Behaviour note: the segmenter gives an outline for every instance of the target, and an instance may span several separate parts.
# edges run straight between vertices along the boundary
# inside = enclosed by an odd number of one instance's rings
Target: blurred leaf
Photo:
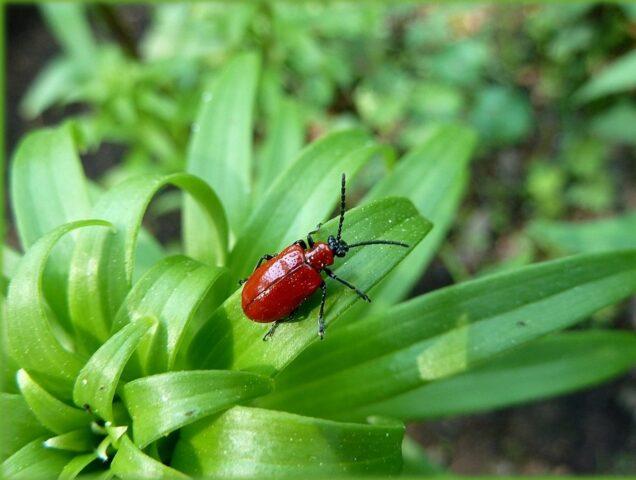
[[[71,273],[69,281],[69,306],[76,335],[82,339],[81,346],[90,353],[109,337],[112,321],[131,287],[137,238],[143,216],[148,204],[157,191],[168,185],[173,185],[186,191],[197,201],[208,216],[200,220],[207,222],[209,232],[215,231],[218,241],[213,245],[208,245],[208,258],[211,252],[215,258],[223,258],[225,254],[226,225],[222,208],[214,192],[201,180],[191,175],[182,173],[164,176],[150,174],[132,178],[114,187],[101,196],[94,208],[92,215],[111,220],[117,232],[82,232],[78,237],[71,264]],[[214,245],[218,250],[212,251]]]
[[[625,332],[596,331],[562,333],[535,341],[497,357],[482,366],[459,375],[427,384],[389,399],[363,407],[357,414],[362,415],[366,412],[376,414],[390,414],[403,419],[418,420],[484,411],[562,394],[598,383],[623,373],[636,364],[636,335]]]
[[[255,405],[332,418],[364,419],[369,406],[421,387],[429,382],[469,370],[497,355],[544,335],[570,326],[600,309],[636,292],[636,251],[584,255],[540,264],[442,289],[406,302],[365,320],[341,327],[324,343],[311,345],[299,355],[289,367],[276,377],[276,392],[255,401]]]
[[[38,381],[46,380],[45,387],[54,389],[54,391],[68,397],[76,375],[83,365],[83,360],[79,355],[64,348],[53,331],[54,320],[46,306],[42,288],[42,279],[49,254],[59,239],[72,230],[84,227],[97,226],[110,226],[107,222],[99,220],[85,220],[66,224],[56,228],[39,239],[25,254],[9,287],[7,298],[7,335],[9,352],[19,365],[31,374],[37,373]]]
[[[126,434],[121,439],[117,452],[111,464],[110,469],[113,474],[123,479],[169,479],[184,480],[190,478],[186,475],[174,469],[167,466],[147,455],[136,447]]]
[[[81,428],[89,426],[92,419],[86,412],[70,406],[54,397],[34,381],[23,369],[18,372],[18,383],[22,396],[37,419],[39,423],[54,433],[60,434]]]
[[[48,433],[47,429],[38,421],[31,411],[21,395],[5,393],[0,393],[0,410],[6,414],[0,416],[0,462],[2,462],[29,442]]]
[[[46,233],[59,226],[73,221],[88,218],[90,213],[90,202],[86,183],[72,134],[71,127],[67,125],[53,129],[42,129],[29,134],[22,140],[13,157],[11,175],[11,198],[18,232],[22,246],[26,250]],[[47,300],[58,314],[63,325],[68,326],[66,292],[70,259],[74,243],[71,238],[63,238],[51,253],[44,278],[44,289]]]
[[[95,414],[108,421],[113,421],[112,403],[119,381],[120,377],[127,362],[143,338],[156,324],[153,320],[146,317],[142,317],[127,325],[112,336],[97,350],[78,374],[73,391],[73,400],[76,405],[85,407]]]
[[[48,480],[57,476],[68,462],[74,457],[73,453],[60,450],[47,448],[43,445],[45,438],[39,438],[26,445],[2,463],[0,467],[0,478],[15,480]]]
[[[284,98],[279,101],[275,112],[269,122],[271,126],[267,129],[265,138],[259,158],[255,197],[257,199],[266,192],[279,176],[296,157],[304,142],[304,121],[299,107],[293,100]]]
[[[382,152],[382,147],[372,142],[366,134],[358,130],[345,130],[328,135],[304,149],[293,164],[282,174],[276,180],[268,191],[258,203],[232,252],[230,264],[233,272],[241,278],[250,274],[261,255],[268,253],[272,254],[304,236],[331,213],[340,195],[340,179],[343,172],[350,178],[373,156]]]
[[[60,46],[65,50],[67,54],[77,61],[82,62],[85,67],[94,63],[96,56],[97,47],[87,18],[85,5],[69,2],[62,3],[44,3],[39,5],[42,11],[45,20]]]
[[[440,468],[432,463],[429,459],[426,451],[422,445],[407,435],[405,435],[402,444],[402,453],[404,464],[402,472],[402,476],[415,475],[428,476],[442,473]]]
[[[612,218],[581,222],[563,222],[540,220],[534,222],[529,226],[528,231],[533,240],[545,248],[552,249],[562,254],[586,253],[598,251],[636,248],[636,212],[629,212],[623,215]]]
[[[268,326],[250,321],[242,312],[240,288],[215,312],[194,339],[190,351],[190,363],[200,368],[247,369],[263,373],[271,374],[282,368],[308,345],[317,339],[318,295],[306,305],[300,308],[293,321],[281,323],[272,342],[264,342],[262,338]],[[344,233],[348,242],[375,239],[399,239],[414,248],[429,231],[432,225],[420,216],[410,201],[400,198],[387,198],[380,201],[350,210],[345,218]],[[390,246],[371,246],[366,248],[352,249],[342,263],[336,267],[335,273],[364,291],[368,290],[378,282],[408,254],[409,249]],[[334,281],[327,280],[328,295],[325,310],[325,317],[328,328],[358,299],[354,292]],[[325,241],[329,234],[336,235],[337,223],[337,217],[323,226],[316,240]]]
[[[192,336],[198,329],[199,323],[220,305],[230,292],[230,280],[225,269],[208,266],[184,256],[172,256],[159,262],[138,281],[126,298],[114,321],[113,330],[117,331],[130,322],[141,317],[149,317],[157,319],[158,323],[155,333],[141,342],[137,351],[145,374],[157,373],[174,369],[179,354],[185,350]]]
[[[605,96],[632,90],[636,87],[636,50],[633,50],[605,66],[600,72],[596,74],[589,80],[575,93],[574,98],[577,103],[585,103]]]
[[[623,143],[631,145],[636,145],[636,130],[634,126],[636,123],[636,103],[621,102],[615,106],[607,109],[593,117],[590,123],[590,130],[604,141],[614,143]]]
[[[79,88],[76,80],[77,72],[76,64],[69,58],[61,57],[52,60],[40,71],[35,79],[31,84],[21,102],[20,107],[21,111],[26,118],[32,119],[40,115],[49,108],[59,103],[64,102],[73,89]]]
[[[410,199],[422,215],[431,220],[434,226],[430,234],[378,286],[373,289],[371,297],[374,302],[394,303],[404,298],[415,285],[440,246],[453,222],[468,179],[468,164],[475,145],[476,137],[471,130],[458,126],[446,126],[437,129],[418,147],[410,151],[397,165],[394,171],[375,185],[363,201],[371,201],[393,195],[403,195]]]
[[[514,144],[521,141],[530,133],[533,121],[531,105],[527,97],[520,93],[507,87],[497,86],[492,86],[478,93],[475,105],[471,114],[471,122],[479,131],[481,140],[488,144],[497,146]]]
[[[124,400],[133,422],[133,431],[135,443],[142,448],[163,436],[200,419],[271,391],[272,382],[268,378],[246,372],[214,371],[196,370],[194,371],[172,372],[138,379],[126,384],[124,388]]]
[[[192,128],[193,132],[188,150],[186,170],[200,177],[213,187],[223,204],[232,232],[237,233],[248,212],[252,181],[252,154],[251,150],[253,131],[252,117],[259,71],[259,58],[253,54],[244,54],[237,57],[227,64],[209,91],[204,93],[197,119]],[[203,249],[201,243],[206,239],[208,249],[215,246],[208,232],[202,229],[201,211],[187,199],[184,206],[184,235],[187,251],[199,251]]]
[[[290,478],[331,477],[339,475],[383,475],[397,474],[402,467],[401,445],[404,429],[402,424],[376,425],[342,423],[253,408],[236,407],[218,416],[205,419],[183,429],[175,450],[172,463],[175,468],[197,477],[206,476],[225,479],[262,477],[273,478]]]

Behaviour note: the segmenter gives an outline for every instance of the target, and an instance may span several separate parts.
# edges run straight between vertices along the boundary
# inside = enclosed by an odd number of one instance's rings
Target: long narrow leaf
[[[636,87],[636,49],[619,58],[607,66],[597,74],[590,79],[575,95],[575,100],[580,103],[588,102],[605,96],[631,90]]]
[[[244,314],[241,307],[241,291],[239,290],[220,307],[197,335],[191,346],[191,365],[196,365],[200,368],[221,368],[248,369],[271,374],[282,368],[309,344],[317,339],[318,297],[300,309],[294,321],[281,324],[271,342],[262,341],[265,330],[263,325],[252,322]],[[353,209],[347,215],[343,234],[349,242],[381,238],[404,241],[413,249],[429,231],[432,225],[420,216],[412,204],[406,199],[388,198],[381,201]],[[409,249],[391,246],[371,246],[352,249],[344,260],[336,264],[335,273],[364,291],[369,289],[379,281],[408,254]],[[359,300],[354,292],[334,281],[327,280],[327,299],[325,315],[328,328],[354,302]],[[317,238],[324,241],[329,234],[336,234],[337,217],[326,224]],[[331,342],[327,331],[327,339],[321,345]]]
[[[180,351],[184,350],[199,325],[202,316],[207,315],[221,304],[229,292],[229,276],[224,268],[211,267],[184,256],[173,256],[165,259],[157,264],[137,282],[125,300],[114,322],[113,329],[117,331],[130,321],[145,316],[157,319],[158,323],[155,333],[141,344],[138,351],[144,372],[149,373],[158,373],[173,369]]]
[[[246,216],[251,194],[252,174],[252,154],[251,150],[253,131],[252,119],[259,68],[259,58],[252,53],[239,56],[227,64],[209,91],[203,97],[203,101],[195,123],[188,152],[186,168],[188,172],[199,176],[214,188],[224,205],[232,231],[237,232]],[[184,207],[184,235],[187,252],[197,252],[215,246],[208,244],[216,238],[210,238],[200,225],[203,214],[198,206],[187,200]]]
[[[99,230],[110,231],[102,227],[111,225],[101,220],[86,220],[66,224],[55,229],[36,242],[24,256],[10,285],[7,298],[7,335],[10,352],[19,365],[30,373],[37,373],[40,379],[47,379],[47,386],[64,395],[69,396],[76,375],[83,365],[83,360],[79,355],[64,348],[54,333],[52,325],[53,320],[47,309],[42,289],[42,278],[49,254],[60,238],[71,231],[83,227],[100,226]]]
[[[69,284],[69,303],[73,325],[85,348],[91,353],[110,335],[111,325],[116,313],[131,287],[137,238],[144,213],[151,199],[159,189],[170,184],[179,187],[191,195],[207,213],[207,219],[203,219],[218,236],[216,246],[221,249],[213,253],[214,258],[223,258],[225,254],[227,228],[223,210],[216,195],[202,180],[187,174],[175,174],[167,176],[147,175],[132,178],[117,185],[102,196],[94,208],[93,214],[99,218],[110,220],[117,229],[114,235],[95,231],[80,234],[73,254]]]
[[[376,185],[369,193],[364,201],[373,201],[387,196],[398,195],[405,196],[411,200],[422,215],[431,220],[435,227],[427,237],[410,253],[408,257],[373,290],[373,296],[375,300],[390,304],[394,303],[404,298],[419,279],[441,244],[454,219],[468,180],[468,164],[475,145],[476,136],[472,130],[458,126],[444,126],[434,131],[422,145],[408,153],[398,164],[394,172]]]
[[[2,463],[0,467],[0,478],[15,480],[47,480],[56,477],[73,457],[73,453],[55,449],[46,448],[44,445],[45,438],[39,438],[26,445]]]
[[[636,292],[636,251],[583,255],[541,264],[443,289],[399,305],[364,321],[337,329],[329,343],[309,346],[290,367],[276,378],[277,391],[269,397],[258,398],[257,405],[332,418],[351,418],[349,414],[367,405],[386,400],[437,379],[466,371],[501,353],[546,334],[572,325],[599,309],[622,299]]]
[[[110,469],[112,473],[123,479],[132,478],[138,479],[142,478],[162,480],[184,480],[190,478],[186,475],[155,460],[144,453],[134,445],[126,434],[121,439],[118,450],[111,464]]]
[[[21,395],[4,393],[0,393],[0,410],[5,413],[0,416],[0,462],[2,462],[29,442],[48,433],[47,429],[43,427],[31,411]]]
[[[597,331],[564,333],[538,340],[494,359],[483,366],[457,376],[430,383],[385,401],[365,406],[354,413],[355,417],[367,414],[388,414],[406,420],[418,420],[484,411],[561,394],[601,382],[624,372],[636,364],[636,335],[625,332]]]
[[[196,477],[209,477],[223,479],[271,478],[325,478],[341,475],[382,475],[399,473],[401,466],[401,445],[404,429],[401,424],[373,425],[342,423],[253,408],[236,407],[219,416],[205,419],[185,428],[174,452],[172,466]]]
[[[88,427],[92,419],[85,411],[70,406],[54,397],[34,381],[23,369],[18,372],[18,384],[22,395],[32,412],[38,420],[40,424],[44,426],[54,433],[60,434],[84,427]]]
[[[195,371],[173,372],[141,378],[128,383],[124,386],[124,400],[133,421],[133,432],[135,443],[142,448],[161,437],[179,428],[237,404],[269,392],[272,384],[268,378],[246,372],[214,371]]]
[[[128,360],[143,338],[156,323],[150,319],[143,317],[127,325],[114,335],[97,350],[77,376],[73,392],[73,399],[76,405],[84,407],[108,421],[113,421],[112,403],[120,377]]]

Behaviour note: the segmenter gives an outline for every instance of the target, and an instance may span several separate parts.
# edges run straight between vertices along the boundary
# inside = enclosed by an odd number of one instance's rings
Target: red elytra
[[[245,283],[242,293],[242,308],[247,317],[256,322],[263,323],[275,322],[263,338],[265,340],[273,334],[278,324],[283,320],[290,317],[299,306],[318,289],[323,290],[318,321],[318,334],[322,340],[325,328],[324,317],[324,308],[327,289],[320,272],[324,272],[330,277],[353,290],[363,299],[370,302],[369,297],[350,283],[338,277],[328,267],[334,263],[335,257],[344,257],[350,248],[368,245],[392,245],[408,247],[405,243],[386,240],[373,240],[347,244],[341,237],[345,211],[345,175],[342,174],[340,216],[337,237],[329,236],[327,243],[314,241],[312,236],[320,229],[320,225],[307,235],[307,243],[303,240],[299,240],[276,255],[263,255],[252,274]]]

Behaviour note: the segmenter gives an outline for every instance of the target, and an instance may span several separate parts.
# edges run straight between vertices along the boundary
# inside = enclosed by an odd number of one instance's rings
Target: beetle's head
[[[345,241],[341,239],[338,239],[332,235],[330,235],[327,242],[329,247],[332,251],[335,256],[340,257],[344,257],[347,253],[349,251],[349,247]]]

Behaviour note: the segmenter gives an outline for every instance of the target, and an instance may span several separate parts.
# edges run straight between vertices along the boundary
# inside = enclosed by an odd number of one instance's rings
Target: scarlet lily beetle
[[[369,245],[391,245],[409,247],[405,243],[387,240],[371,240],[347,244],[341,237],[345,213],[345,197],[346,183],[345,174],[342,173],[340,215],[337,236],[329,235],[327,243],[314,241],[312,235],[320,230],[321,224],[307,235],[307,241],[298,240],[276,255],[267,254],[262,256],[250,277],[244,283],[242,294],[242,308],[247,317],[258,323],[274,323],[262,339],[266,340],[272,336],[276,328],[281,322],[290,317],[299,306],[320,287],[322,294],[318,322],[318,335],[322,340],[325,331],[324,310],[327,292],[327,287],[321,275],[323,271],[330,277],[356,292],[358,296],[368,302],[372,301],[366,294],[348,282],[340,278],[327,267],[334,263],[334,257],[344,257],[351,248]]]

